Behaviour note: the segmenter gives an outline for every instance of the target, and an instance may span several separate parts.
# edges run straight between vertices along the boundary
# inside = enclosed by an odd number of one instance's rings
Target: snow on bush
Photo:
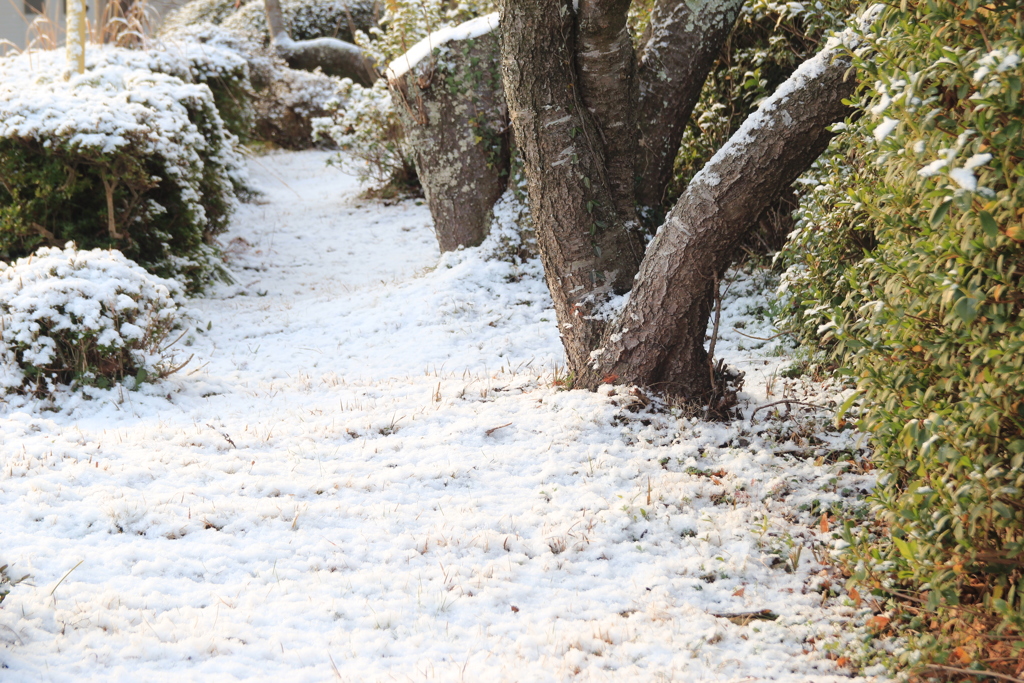
[[[311,119],[329,115],[328,103],[336,100],[341,86],[341,79],[321,73],[292,69],[270,49],[239,33],[211,24],[200,24],[182,27],[164,35],[170,51],[183,43],[189,55],[208,47],[231,52],[248,65],[248,79],[243,93],[228,92],[226,97],[219,97],[221,79],[214,78],[208,81],[226,124],[234,117],[244,124],[244,132],[232,128],[232,132],[244,140],[259,140],[289,149],[307,149],[313,144]],[[243,109],[246,119],[230,116],[227,112]]]
[[[361,182],[372,184],[387,194],[403,194],[415,183],[416,173],[410,150],[405,143],[401,125],[392,103],[392,97],[385,79],[380,79],[369,89],[347,79],[343,79],[337,97],[326,106],[334,112],[333,116],[313,119],[313,133],[316,138],[330,140],[345,154],[336,156],[331,162],[356,174]]]
[[[375,24],[380,10],[374,0],[282,0],[281,5],[284,22],[292,39],[301,40],[322,37],[334,37],[347,41],[353,40],[353,30],[364,31]],[[261,45],[268,44],[270,38],[266,23],[264,3],[260,0],[238,3],[234,0],[193,0],[166,18],[161,29],[162,34],[170,34],[188,26],[203,23],[219,25]]]
[[[114,48],[89,48],[86,73],[67,75],[63,52],[45,51],[0,59],[0,259],[23,257],[39,246],[55,246],[71,239],[85,248],[114,247],[160,276],[181,278],[193,292],[202,289],[212,276],[224,274],[216,249],[211,244],[213,236],[225,228],[247,178],[244,163],[235,150],[235,137],[226,131],[209,88],[154,69],[191,69],[180,64],[172,67],[167,55]],[[225,55],[220,55],[227,66],[235,63]]]
[[[117,251],[96,249],[81,252],[70,242],[64,249],[46,247],[9,265],[0,262],[0,395],[22,393],[51,397],[62,387],[77,385],[109,386],[122,380],[130,388],[149,379],[165,376],[171,371],[171,360],[164,354],[167,337],[181,322],[176,300],[183,294],[178,283],[151,275]]]

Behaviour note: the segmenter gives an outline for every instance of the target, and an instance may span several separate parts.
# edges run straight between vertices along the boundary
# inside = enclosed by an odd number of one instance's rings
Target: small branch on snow
[[[509,423],[502,425],[489,429],[485,431],[486,436],[490,436],[497,431],[504,428],[512,425],[514,423],[510,422]]]
[[[784,399],[779,401],[774,402],[760,406],[754,410],[750,417],[751,422],[753,422],[754,417],[759,411],[779,405],[786,404],[788,408],[791,404],[796,405],[800,405],[814,408],[822,410],[831,410],[827,406],[823,406],[791,399]]]

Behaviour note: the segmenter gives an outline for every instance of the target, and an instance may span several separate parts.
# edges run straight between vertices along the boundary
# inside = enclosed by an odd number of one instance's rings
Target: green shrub
[[[46,247],[10,265],[0,263],[0,397],[6,394],[25,394],[53,398],[58,391],[70,386],[94,385],[103,388],[119,382],[127,383],[129,388],[170,373],[175,363],[165,354],[169,335],[183,322],[176,302],[183,299],[178,283],[153,276],[115,250],[78,251],[70,242],[64,249]]]
[[[89,50],[87,72],[64,79],[64,52],[39,52],[0,60],[0,194],[0,258],[8,260],[28,254],[41,245],[59,245],[71,239],[84,248],[115,247],[159,276],[180,278],[191,291],[199,291],[215,276],[226,277],[212,238],[225,228],[246,180],[245,168],[234,148],[234,139],[225,129],[208,87],[149,70],[147,54],[112,48]]]
[[[860,38],[855,60],[863,88],[860,118],[851,118],[819,172],[827,181],[804,199],[800,229],[789,250],[790,319],[827,340],[858,384],[862,426],[872,434],[882,475],[874,500],[882,526],[873,534],[849,532],[855,581],[895,601],[900,629],[915,646],[901,656],[904,664],[936,662],[1014,672],[1011,664],[1024,650],[1024,299],[1024,99],[1024,20],[1019,2],[909,2],[885,8]]]

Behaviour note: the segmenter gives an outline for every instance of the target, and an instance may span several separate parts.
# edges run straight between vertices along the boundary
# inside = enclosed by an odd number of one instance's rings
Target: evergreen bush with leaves
[[[817,173],[828,180],[805,198],[799,228],[788,249],[789,319],[809,336],[822,336],[857,383],[862,426],[873,435],[881,477],[874,501],[881,525],[871,533],[847,531],[854,582],[892,601],[898,627],[913,646],[901,654],[901,663],[984,669],[1015,675],[1024,650],[1024,291],[1021,280],[1024,269],[1024,9],[1018,1],[906,1],[901,6],[886,6],[860,38],[855,67],[864,86],[859,117],[851,118]]]
[[[64,80],[64,52],[38,52],[0,60],[0,258],[9,260],[32,253],[37,247],[74,241],[83,248],[116,248],[158,275],[181,279],[192,292],[202,290],[212,277],[227,277],[212,238],[224,229],[246,182],[245,167],[234,147],[235,139],[225,128],[209,88],[151,70],[151,55],[117,48],[90,48],[87,71]]]

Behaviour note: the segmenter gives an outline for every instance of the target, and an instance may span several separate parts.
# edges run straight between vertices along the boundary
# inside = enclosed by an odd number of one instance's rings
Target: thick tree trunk
[[[578,385],[593,388],[606,381],[652,385],[669,394],[704,400],[712,390],[709,363],[703,343],[712,301],[712,285],[729,264],[730,252],[757,215],[779,192],[795,180],[825,149],[831,136],[826,126],[842,119],[849,112],[842,100],[851,95],[854,85],[849,60],[830,49],[805,62],[748,120],[692,181],[650,246],[627,305],[593,354],[593,361],[577,372]]]
[[[596,314],[611,293],[629,291],[643,254],[643,239],[630,225],[621,222],[607,172],[601,127],[584,104],[576,74],[576,21],[572,0],[503,0],[501,10],[502,71],[516,141],[524,159],[532,212],[546,277],[558,315],[560,331],[571,367],[583,367],[601,337],[605,323]]]
[[[658,0],[653,10],[648,34],[640,57],[639,74],[639,102],[641,142],[641,157],[638,163],[641,180],[637,185],[636,198],[639,205],[654,215],[660,215],[665,191],[671,181],[674,163],[684,132],[708,74],[714,65],[739,15],[743,0]]]
[[[319,38],[310,40],[294,41],[290,37],[285,24],[279,0],[265,0],[265,13],[272,43],[277,53],[291,68],[312,71],[319,66],[325,74],[349,79],[367,87],[378,79],[379,75],[372,61],[360,47],[334,38]]]
[[[445,47],[447,54],[439,64],[430,56],[397,77],[389,69],[389,83],[394,104],[413,154],[418,174],[427,198],[441,251],[452,251],[463,246],[477,246],[486,237],[493,205],[505,191],[508,179],[509,157],[507,110],[498,65],[498,38],[494,32],[469,40],[450,41]]]

